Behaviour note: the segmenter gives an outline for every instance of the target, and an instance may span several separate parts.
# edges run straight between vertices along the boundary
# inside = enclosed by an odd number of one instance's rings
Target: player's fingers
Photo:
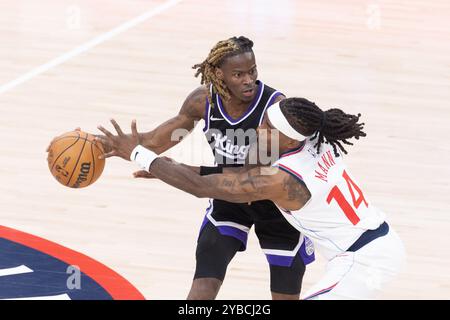
[[[107,136],[108,138],[113,139],[114,137],[114,135],[102,126],[100,124],[97,128]]]
[[[138,137],[138,134],[136,121],[137,120],[133,119],[131,124],[131,128],[132,134],[134,137]]]
[[[111,148],[112,148],[113,144],[108,140],[98,136],[96,136],[93,141],[95,145],[99,144],[105,147],[105,146]]]
[[[135,171],[137,172],[133,172],[133,177],[135,178],[139,178],[143,176],[143,173],[140,171]]]
[[[81,131],[81,129],[82,128],[79,127],[75,128],[74,132],[75,131]]]
[[[154,178],[152,174],[144,170],[140,170],[142,171],[137,171],[133,173],[133,176],[136,178]]]
[[[110,120],[110,121],[114,127],[119,136],[123,136],[124,134],[117,122],[113,119]]]
[[[94,139],[94,141],[109,143],[109,141],[103,137],[101,136],[95,136]]]

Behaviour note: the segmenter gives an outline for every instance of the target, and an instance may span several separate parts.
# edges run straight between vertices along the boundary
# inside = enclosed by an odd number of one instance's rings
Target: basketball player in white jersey
[[[328,261],[326,272],[322,279],[304,295],[303,299],[374,299],[380,291],[398,272],[403,262],[405,254],[403,244],[392,227],[386,221],[386,216],[370,202],[343,162],[342,152],[347,153],[342,144],[352,144],[348,140],[352,138],[358,139],[367,135],[362,131],[364,123],[359,123],[359,116],[347,114],[339,109],[322,110],[310,101],[300,98],[288,98],[269,107],[258,130],[258,139],[266,139],[268,151],[273,143],[277,143],[281,156],[269,167],[258,167],[236,172],[229,168],[218,174],[200,176],[183,164],[176,163],[167,158],[158,158],[156,154],[140,145],[135,121],[132,125],[132,136],[123,135],[117,123],[113,122],[120,136],[115,136],[101,127],[106,136],[106,142],[120,157],[137,162],[142,168],[163,181],[198,197],[208,197],[239,203],[268,199],[274,202],[288,221],[297,229],[313,241],[318,253],[322,253]],[[271,139],[273,133],[279,133],[279,139]]]

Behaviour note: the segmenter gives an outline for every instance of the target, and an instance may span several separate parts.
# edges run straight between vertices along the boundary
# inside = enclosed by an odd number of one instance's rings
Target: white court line
[[[61,295],[45,296],[30,297],[20,298],[2,299],[0,300],[71,300],[71,298],[66,294],[59,294]]]
[[[161,5],[160,5],[153,9],[148,11],[141,15],[113,29],[108,32],[97,37],[86,43],[81,45],[66,53],[42,65],[35,68],[12,81],[0,86],[0,95],[31,79],[69,60],[114,37],[159,14],[178,4],[181,0],[170,0]]]
[[[0,277],[3,276],[7,276],[19,274],[30,273],[34,271],[24,265],[21,265],[21,266],[10,268],[4,269],[0,269]]]

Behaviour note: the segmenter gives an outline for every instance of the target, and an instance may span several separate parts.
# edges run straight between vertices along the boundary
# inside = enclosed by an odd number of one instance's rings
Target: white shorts
[[[345,252],[335,257],[329,261],[326,268],[326,272],[322,279],[309,290],[302,298],[306,300],[313,299],[327,300],[344,299],[372,299],[376,298],[386,284],[392,280],[395,276],[400,271],[405,260],[405,250],[402,241],[391,227],[389,231],[386,235],[373,240],[355,252]]]

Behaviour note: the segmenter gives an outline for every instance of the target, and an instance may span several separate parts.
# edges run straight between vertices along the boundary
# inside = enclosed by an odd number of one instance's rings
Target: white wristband
[[[141,145],[137,145],[133,150],[130,156],[130,160],[138,164],[139,167],[144,170],[149,171],[150,166],[154,160],[159,156],[147,148],[146,148]]]

